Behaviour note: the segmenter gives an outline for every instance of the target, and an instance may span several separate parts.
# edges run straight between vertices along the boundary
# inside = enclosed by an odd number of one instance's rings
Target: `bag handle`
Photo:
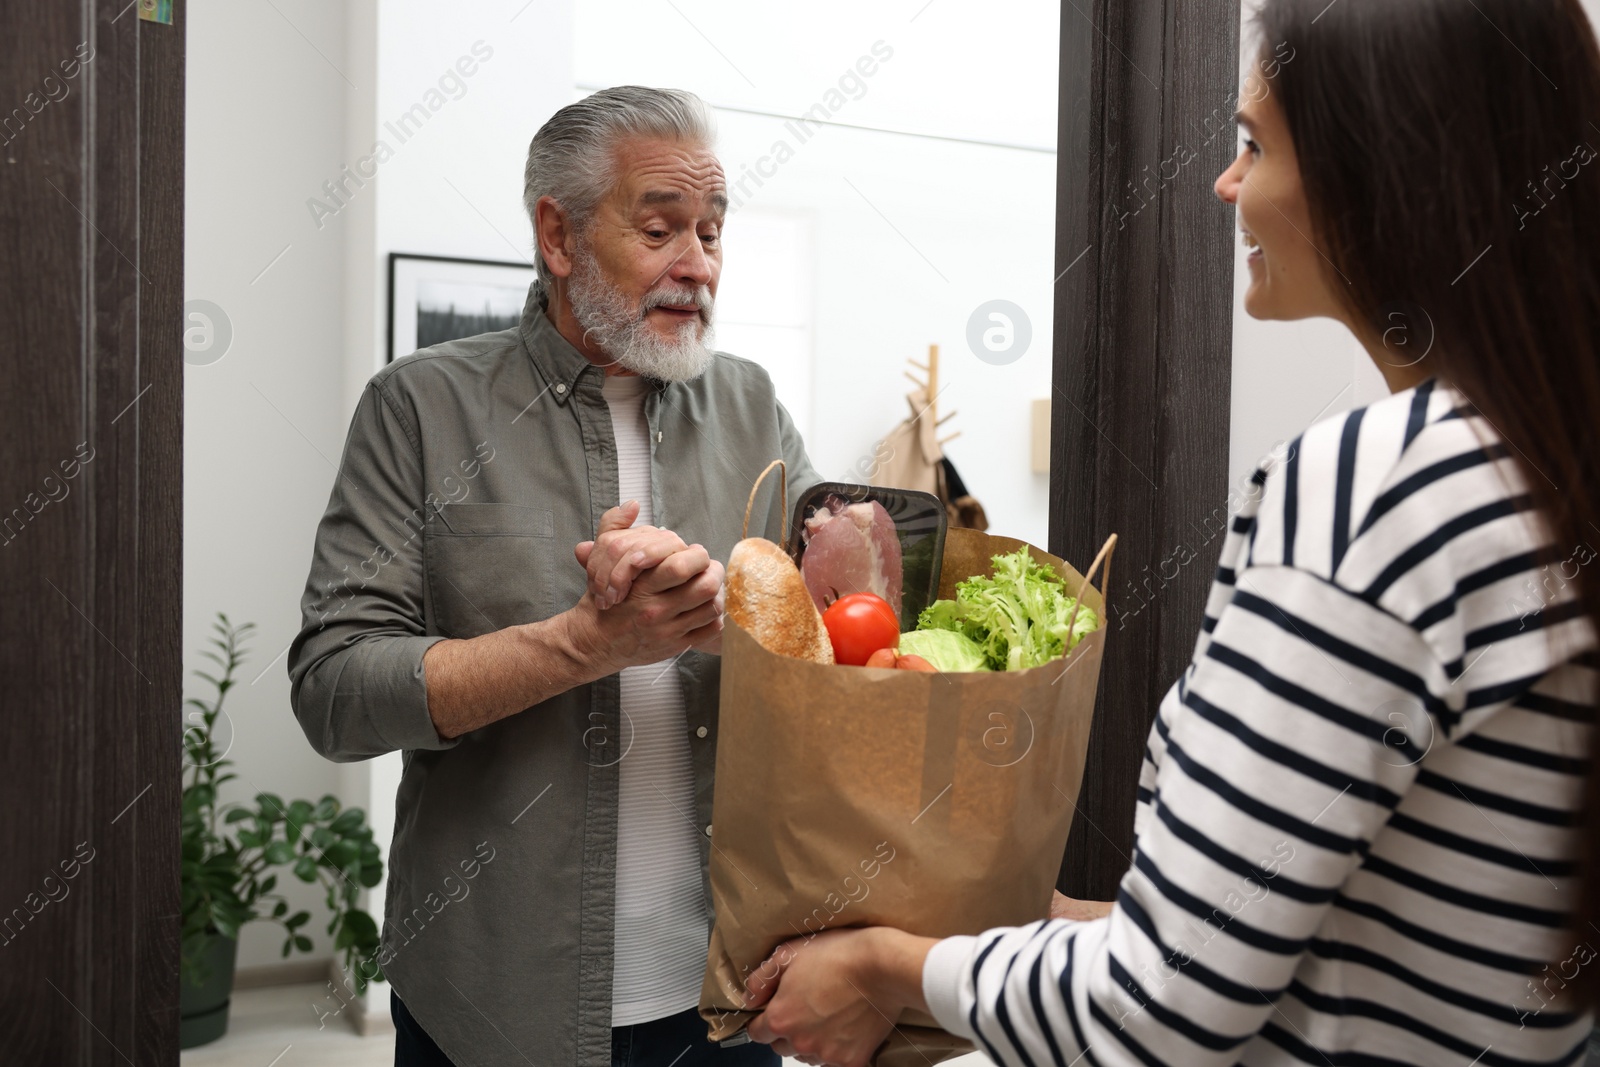
[[[787,470],[785,460],[777,459],[769,464],[756,479],[748,497],[742,532],[742,538],[748,538],[748,533],[750,517],[756,495],[767,474],[775,467],[780,468],[780,492],[781,498],[780,521],[787,523]],[[787,553],[787,526],[785,525],[781,547]]]
[[[1111,558],[1118,539],[1116,533],[1110,534],[1088,569],[1084,574],[1078,588],[1073,609],[1069,617],[1067,632],[1071,634],[1084,593],[1096,571],[1104,567],[1101,589],[1103,610],[1108,610],[1110,582],[1109,574]],[[1108,620],[1102,618],[1102,626]]]

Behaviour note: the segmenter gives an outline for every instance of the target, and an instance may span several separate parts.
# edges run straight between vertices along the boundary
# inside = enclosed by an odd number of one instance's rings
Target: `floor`
[[[393,1067],[394,1039],[392,1032],[380,1036],[360,1037],[344,1017],[325,1015],[330,1007],[326,982],[249,989],[236,992],[232,999],[228,1033],[218,1041],[180,1053],[180,1067],[386,1067]]]
[[[325,982],[242,990],[233,995],[228,1033],[218,1041],[180,1054],[180,1067],[393,1067],[394,1034],[366,1037],[357,1036],[347,1020],[337,1016],[321,1017],[330,1007]],[[947,1067],[981,1067],[990,1061],[977,1055],[947,1061]]]

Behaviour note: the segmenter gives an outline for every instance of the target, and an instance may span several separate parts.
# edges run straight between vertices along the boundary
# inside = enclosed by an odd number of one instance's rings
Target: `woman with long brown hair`
[[[1265,462],[1225,544],[1193,661],[1159,707],[1140,784],[1134,858],[1112,904],[1072,903],[1077,917],[937,941],[882,928],[837,931],[781,946],[752,984],[752,1036],[811,1063],[863,1064],[904,1008],[918,1008],[1006,1064],[1572,1065],[1583,1060],[1600,971],[1600,801],[1590,752],[1596,714],[1600,578],[1600,170],[1600,50],[1576,0],[1266,0],[1257,20],[1270,89],[1241,107],[1244,148],[1216,185],[1250,245],[1247,312],[1266,319],[1337,318],[1353,332],[1385,376],[1393,396],[1310,427],[1282,459]]]

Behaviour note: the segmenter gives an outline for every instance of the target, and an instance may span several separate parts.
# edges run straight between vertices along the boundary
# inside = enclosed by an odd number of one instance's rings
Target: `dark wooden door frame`
[[[1135,795],[1145,739],[1160,699],[1190,657],[1221,538],[1207,535],[1227,494],[1234,264],[1232,211],[1214,200],[1212,182],[1234,156],[1240,0],[1068,0],[1062,7],[1050,510],[1050,550],[1081,566],[1091,559],[1109,531],[1120,534],[1109,590],[1109,636],[1086,772],[1059,885],[1071,896],[1110,900],[1131,860]]]
[[[0,1061],[79,1066],[177,1062],[178,822],[180,784],[184,2],[174,0],[175,24],[142,23],[131,0],[9,5],[0,74],[0,280],[5,326],[0,335],[0,697]]]

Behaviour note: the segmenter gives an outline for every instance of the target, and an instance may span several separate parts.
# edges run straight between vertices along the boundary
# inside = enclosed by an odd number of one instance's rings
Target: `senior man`
[[[380,963],[392,986],[398,1064],[734,1065],[778,1062],[764,1046],[712,1047],[696,1012],[710,922],[708,870],[724,565],[741,532],[748,490],[765,463],[783,457],[796,490],[819,480],[767,374],[754,363],[709,350],[727,196],[705,106],[687,92],[628,87],[600,91],[557,112],[531,141],[524,184],[538,273],[518,327],[427,348],[374,375],[357,406],[329,504],[318,530],[299,634],[288,653],[294,711],[314,749],[339,762],[403,751]],[[786,520],[775,488],[762,487],[750,532],[778,538]]]

